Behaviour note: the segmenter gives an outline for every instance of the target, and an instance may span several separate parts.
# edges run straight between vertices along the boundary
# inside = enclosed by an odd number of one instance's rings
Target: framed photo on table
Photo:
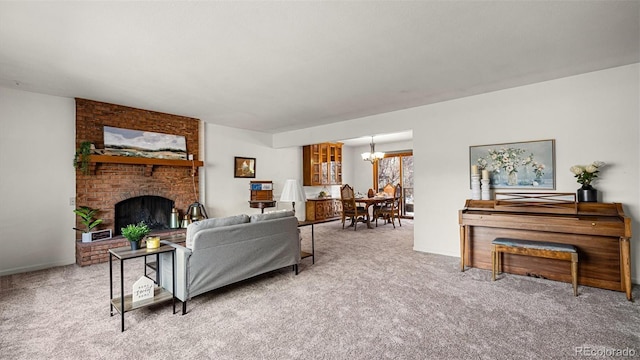
[[[490,178],[490,187],[494,189],[538,189],[555,190],[555,139],[545,140],[473,146],[469,147],[470,159],[470,171],[473,166],[477,166],[479,173]]]
[[[234,178],[255,178],[256,162],[256,158],[238,157],[234,157]]]

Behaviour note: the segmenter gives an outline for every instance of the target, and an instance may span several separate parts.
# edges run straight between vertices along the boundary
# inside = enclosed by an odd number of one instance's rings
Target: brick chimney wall
[[[76,171],[76,205],[100,209],[98,216],[105,221],[97,228],[114,230],[115,204],[123,200],[133,197],[147,195],[161,196],[175,201],[175,206],[182,216],[190,204],[197,200],[199,187],[198,176],[193,176],[191,167],[155,166],[151,176],[145,176],[145,165],[136,165],[101,163],[96,166],[95,174],[84,175],[80,170]],[[199,160],[199,119],[167,114],[84,99],[76,98],[76,149],[84,141],[90,141],[98,149],[104,149],[103,126],[107,126],[185,136],[188,154],[193,154],[195,160]],[[75,226],[81,227],[79,216]],[[81,234],[77,232],[77,240],[81,239]]]

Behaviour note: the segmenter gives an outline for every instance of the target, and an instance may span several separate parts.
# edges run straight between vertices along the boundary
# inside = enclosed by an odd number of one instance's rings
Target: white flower
[[[585,171],[587,171],[589,173],[593,173],[599,170],[598,169],[596,166],[592,165],[588,165],[585,167]]]
[[[584,171],[584,169],[582,167],[578,166],[572,166],[570,169],[570,171],[576,175],[579,175],[583,173]]]
[[[598,176],[599,171],[599,167],[604,166],[604,162],[599,161],[595,161],[588,166],[576,165],[571,167],[570,170],[575,176],[578,182],[584,186],[592,185],[591,184]]]

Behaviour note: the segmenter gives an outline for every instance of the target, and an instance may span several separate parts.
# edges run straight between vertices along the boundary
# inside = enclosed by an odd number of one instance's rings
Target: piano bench
[[[540,241],[535,241],[506,238],[497,238],[492,241],[491,248],[492,276],[492,281],[495,281],[497,271],[502,272],[501,255],[503,253],[530,256],[571,261],[571,272],[574,296],[578,296],[577,289],[578,255],[577,249],[574,245]]]

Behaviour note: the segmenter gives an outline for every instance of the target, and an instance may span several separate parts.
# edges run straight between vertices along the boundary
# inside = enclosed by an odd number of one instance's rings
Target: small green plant
[[[137,224],[130,224],[123,228],[121,228],[121,234],[131,242],[137,242],[141,240],[150,233],[150,229],[148,227],[145,223],[141,221]]]
[[[74,228],[75,230],[80,231],[84,233],[88,233],[92,231],[96,227],[103,222],[103,219],[95,219],[94,221],[94,216],[101,210],[97,209],[94,209],[90,207],[86,206],[82,206],[72,211],[79,216],[82,220],[81,222],[85,227],[84,231],[83,229]]]
[[[89,161],[91,153],[91,142],[87,141],[81,142],[80,148],[76,150],[73,162],[74,168],[79,169],[85,175],[89,173]]]

